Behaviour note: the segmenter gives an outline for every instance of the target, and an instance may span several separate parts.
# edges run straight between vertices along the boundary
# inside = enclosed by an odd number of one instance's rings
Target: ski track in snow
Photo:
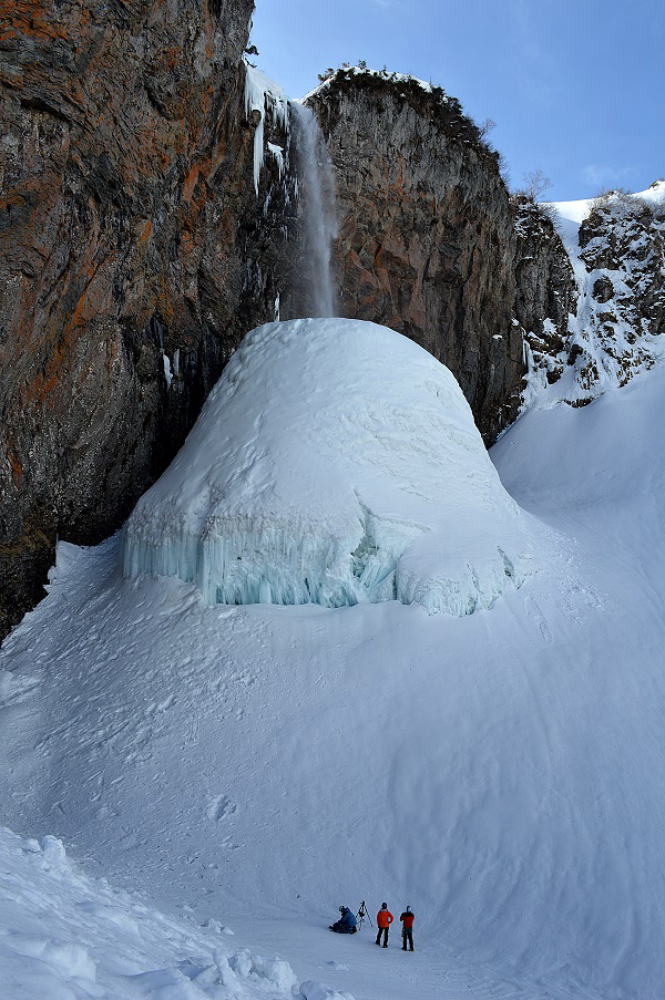
[[[63,545],[49,595],[18,627],[0,651],[0,792],[3,821],[23,835],[56,834],[92,875],[104,874],[120,889],[139,889],[172,920],[230,923],[243,946],[290,959],[298,982],[330,983],[308,987],[307,999],[351,995],[358,1000],[573,1000],[645,1000],[659,996],[665,971],[662,943],[665,906],[659,875],[665,865],[662,717],[665,711],[663,550],[665,465],[659,443],[665,408],[665,376],[658,370],[578,411],[562,407],[526,414],[493,450],[505,486],[539,523],[548,566],[489,610],[461,619],[436,618],[394,602],[345,608],[203,605],[194,587],[171,579],[122,581],[117,537],[92,550]],[[326,928],[341,901],[355,907],[364,896],[373,910],[384,897],[396,914],[409,902],[416,912],[416,954],[404,956],[393,928],[389,952],[376,949],[366,928],[357,940],[332,937]],[[131,996],[197,996],[167,991],[166,978]],[[107,996],[72,981],[61,997]],[[99,968],[98,943],[87,952]]]

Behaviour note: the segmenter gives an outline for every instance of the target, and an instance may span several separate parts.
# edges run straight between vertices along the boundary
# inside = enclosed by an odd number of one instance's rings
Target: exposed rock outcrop
[[[143,0],[96,2],[14,0],[0,4],[0,94],[2,99],[0,265],[0,636],[39,597],[57,534],[79,543],[95,542],[119,525],[139,496],[175,453],[231,352],[247,329],[274,316],[275,284],[270,267],[280,256],[283,226],[264,186],[279,173],[273,156],[258,198],[252,182],[253,139],[261,114],[245,108],[245,68],[242,64],[253,0]]]
[[[609,195],[597,200],[579,230],[580,259],[587,273],[580,304],[580,313],[585,319],[583,334],[579,339],[583,352],[578,363],[580,386],[591,396],[596,395],[608,376],[621,385],[627,383],[635,373],[653,365],[655,349],[658,354],[662,349],[653,340],[665,332],[665,184],[663,184],[663,201],[651,202],[635,196]]]
[[[663,352],[661,336],[665,331],[665,182],[660,181],[638,196],[613,191],[597,199],[553,205],[545,208],[521,206],[518,225],[526,269],[518,270],[518,288],[539,289],[537,299],[547,316],[540,329],[523,295],[516,312],[525,327],[530,356],[528,399],[545,391],[575,406],[586,404],[608,389],[624,386],[637,373],[649,369]],[[561,259],[564,246],[569,266]],[[545,309],[543,293],[550,304]]]
[[[492,441],[517,412],[524,369],[521,329],[513,322],[515,236],[508,194],[499,172],[496,154],[483,142],[479,128],[461,112],[460,103],[440,90],[406,77],[353,69],[340,70],[307,98],[327,138],[336,174],[340,224],[337,253],[341,315],[375,321],[408,335],[446,364],[458,379],[486,441]]]
[[[552,220],[552,213],[525,197],[516,196],[513,201],[517,239],[514,265],[516,285],[515,316],[523,330],[533,364],[543,371],[549,384],[556,382],[562,375],[566,359],[565,351],[570,335],[569,325],[571,314],[575,314],[577,307],[577,293],[574,274],[570,259]]]

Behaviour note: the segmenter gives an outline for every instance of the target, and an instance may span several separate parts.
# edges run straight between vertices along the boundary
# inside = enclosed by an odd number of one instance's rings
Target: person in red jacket
[[[407,950],[407,941],[410,946],[410,951],[414,951],[413,936],[412,930],[415,917],[408,905],[400,917],[402,924],[402,950]]]
[[[394,919],[392,913],[388,910],[387,903],[383,902],[376,918],[378,931],[377,930],[376,945],[380,944],[381,935],[383,934],[383,947],[387,949],[388,943],[388,930],[390,925]]]

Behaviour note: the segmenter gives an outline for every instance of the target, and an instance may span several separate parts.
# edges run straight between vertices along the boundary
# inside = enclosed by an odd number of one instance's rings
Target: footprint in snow
[[[535,623],[538,627],[544,642],[551,643],[553,638],[552,633],[548,625],[538,604],[531,596],[524,599],[524,609],[528,616],[533,619]]]
[[[230,800],[227,795],[221,795],[213,797],[209,802],[207,812],[208,818],[217,822],[228,816],[232,815],[237,809],[237,805]]]

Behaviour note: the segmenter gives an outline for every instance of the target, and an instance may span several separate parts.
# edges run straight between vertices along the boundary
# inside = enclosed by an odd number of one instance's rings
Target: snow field
[[[233,951],[212,932],[164,916],[126,892],[113,891],[106,882],[88,878],[69,860],[60,841],[48,835],[41,841],[19,837],[0,827],[0,984],[5,1000],[173,1000],[256,1000],[260,998],[299,1000],[353,1000],[350,994],[341,994],[311,979],[299,985],[291,966],[279,958],[263,959],[244,949]]]
[[[124,572],[128,578],[147,573],[196,582],[208,604],[319,604],[330,607],[395,600],[424,607],[428,612],[461,616],[492,606],[507,587],[519,586],[534,568],[534,548],[528,520],[505,492],[486,452],[468,406],[452,374],[423,349],[399,334],[368,322],[328,319],[269,324],[249,333],[223,373],[179,455],[157,484],[140,500],[124,531]]]
[[[249,950],[287,955],[301,982],[322,981],[361,1000],[499,1000],[656,1000],[665,974],[661,944],[665,910],[658,874],[665,865],[663,771],[665,600],[662,571],[664,467],[659,442],[665,411],[665,373],[657,370],[577,411],[564,405],[529,413],[507,432],[492,452],[506,485],[540,525],[539,545],[548,566],[487,611],[461,618],[433,615],[393,601],[333,609],[316,606],[206,606],[196,586],[173,579],[120,579],[117,538],[93,550],[61,545],[49,595],[11,636],[2,649],[3,691],[0,783],[6,819],[16,829],[57,833],[120,885],[140,886],[161,910],[231,925]],[[394,913],[409,902],[416,912],[416,955],[403,956],[393,936],[387,953],[375,948],[367,932],[343,942],[325,929],[340,903],[355,906],[363,897],[373,910],[385,897]]]

